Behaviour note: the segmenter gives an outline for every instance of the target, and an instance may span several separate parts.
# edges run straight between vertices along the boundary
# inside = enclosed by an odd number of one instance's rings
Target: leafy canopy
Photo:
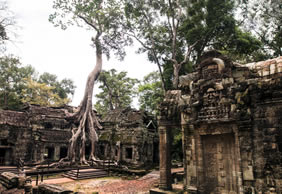
[[[198,61],[203,52],[209,49],[215,49],[220,51],[232,58],[234,60],[238,60],[244,62],[256,60],[262,49],[262,43],[250,33],[243,30],[241,23],[236,19],[235,15],[241,7],[237,0],[204,0],[202,1],[194,1],[191,6],[187,7],[188,17],[186,18],[181,30],[182,34],[186,37],[187,41],[191,43],[198,40],[198,44],[194,48],[193,53],[194,63]]]
[[[0,108],[5,109],[18,109],[21,104],[21,99],[22,97],[21,92],[22,90],[25,86],[26,85],[22,82],[23,78],[30,77],[34,74],[35,70],[30,66],[23,67],[18,58],[11,55],[8,56],[0,57]]]
[[[108,71],[102,71],[98,80],[100,84],[99,87],[102,91],[98,94],[96,95],[97,101],[95,105],[94,106],[100,114],[102,114],[114,109],[121,108],[125,108],[131,105],[134,96],[136,96],[137,89],[136,86],[139,80],[127,77],[127,73],[123,71],[118,73],[115,69],[112,69]]]
[[[127,20],[128,34],[137,40],[142,45],[138,52],[146,52],[150,61],[155,63],[158,66],[163,88],[165,90],[169,89],[168,84],[167,83],[172,80],[165,80],[163,73],[166,63],[173,67],[173,74],[172,81],[174,82],[174,87],[177,87],[178,75],[182,65],[184,65],[188,62],[191,50],[195,43],[190,44],[180,32],[180,28],[183,24],[187,15],[185,8],[189,6],[190,2],[183,0],[165,0],[159,1],[155,0],[151,1],[147,0],[125,0],[126,4],[125,9],[125,13]]]
[[[56,75],[46,72],[43,73],[43,74],[39,76],[38,82],[46,84],[48,86],[52,87],[53,89],[52,88],[53,93],[57,94],[60,98],[64,99],[67,98],[71,98],[74,94],[75,88],[73,81],[70,79],[68,79],[64,78],[63,80],[59,81]]]
[[[69,103],[72,95],[74,94],[75,87],[72,80],[68,79],[64,79],[61,81],[57,81],[57,76],[49,73],[44,73],[37,79],[37,74],[35,70],[32,66],[23,66],[18,58],[11,55],[8,56],[0,57],[0,109],[19,109],[25,102],[32,103],[47,106],[58,106]]]
[[[250,0],[246,2],[245,10],[242,12],[245,16],[244,27],[257,37],[263,44],[263,48],[266,54],[267,54],[267,58],[281,56],[282,54],[282,5],[281,0]]]
[[[67,104],[71,101],[67,98],[61,98],[58,94],[53,92],[53,88],[54,90],[56,88],[48,85],[44,83],[40,83],[35,81],[30,78],[24,78],[24,79],[26,86],[22,91],[22,96],[23,94],[22,101],[24,103],[37,104],[43,106],[60,106],[66,104]]]
[[[158,72],[156,71],[152,72],[145,76],[141,83],[138,87],[138,93],[140,109],[144,110],[156,116],[158,115],[158,108],[159,104],[163,101],[164,97],[164,92],[161,85],[161,80]]]

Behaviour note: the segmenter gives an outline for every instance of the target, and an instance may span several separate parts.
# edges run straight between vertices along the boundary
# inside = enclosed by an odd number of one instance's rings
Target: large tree
[[[99,87],[102,91],[100,93],[96,95],[97,101],[95,105],[96,110],[97,109],[98,113],[103,114],[107,113],[109,111],[119,108],[125,108],[131,105],[133,98],[136,94],[137,92],[135,87],[139,80],[127,77],[127,72],[122,71],[122,72],[117,73],[116,69],[112,69],[108,71],[103,71],[100,75],[99,80],[100,84]]]
[[[109,0],[105,1],[101,0],[55,0],[53,6],[57,11],[48,18],[57,25],[62,27],[62,29],[66,29],[68,25],[77,24],[85,27],[93,31],[92,43],[95,48],[96,56],[96,63],[94,69],[88,76],[84,96],[76,112],[70,116],[77,124],[77,128],[72,129],[72,137],[70,140],[70,144],[67,158],[74,162],[76,159],[76,147],[80,144],[80,152],[79,157],[81,163],[86,163],[85,152],[85,145],[87,140],[90,140],[91,146],[90,159],[95,160],[94,152],[95,148],[95,143],[98,139],[96,131],[97,129],[102,128],[92,108],[92,99],[95,79],[96,81],[102,69],[102,54],[104,53],[109,58],[111,50],[121,59],[125,56],[124,47],[132,42],[130,38],[128,38],[124,32],[122,27],[124,23],[122,11],[121,10],[122,6],[119,0]],[[77,142],[80,137],[80,143]]]
[[[44,83],[41,83],[34,80],[29,77],[25,78],[21,81],[25,83],[25,87],[22,89],[21,94],[21,102],[25,103],[41,105],[42,106],[49,106],[56,107],[65,105],[69,103],[71,99],[67,98],[61,98],[58,93],[55,92],[55,87],[50,86]]]
[[[173,67],[173,87],[177,89],[179,80],[179,74],[181,67],[189,61],[189,60],[192,49],[197,44],[198,40],[192,43],[188,42],[182,34],[181,36],[180,30],[187,15],[186,8],[190,6],[190,1],[182,0],[140,0],[125,0],[126,3],[125,12],[127,19],[128,34],[136,39],[142,46],[139,50],[141,52],[147,52],[149,60],[157,64],[161,78],[164,91],[168,89],[163,73],[163,68],[166,63]]]
[[[19,109],[22,103],[21,101],[22,97],[22,91],[25,87],[25,85],[23,81],[24,78],[30,77],[34,74],[35,70],[30,66],[22,66],[21,62],[20,61],[17,57],[10,55],[8,56],[0,57],[0,108],[5,109]]]
[[[38,77],[38,74],[33,67],[29,65],[27,66],[22,65],[20,61],[17,57],[10,55],[1,57],[0,58],[0,108],[13,110],[20,109],[24,103],[28,103],[37,104],[45,106],[59,106],[67,104],[71,101],[71,95],[73,95],[75,87],[71,79],[64,79],[58,82],[57,76],[49,73],[44,73]]]
[[[236,21],[235,15],[238,11],[239,7],[238,0],[204,0],[200,1],[196,1],[186,8],[188,15],[185,20],[181,29],[181,33],[185,36],[188,42],[192,43],[199,39],[198,44],[194,48],[192,55],[196,63],[205,50],[210,49],[215,49],[220,51],[229,56],[234,60],[239,60],[243,62],[256,60],[262,49],[262,43],[251,34],[251,33],[243,31],[240,21]]]
[[[66,99],[71,98],[74,94],[75,88],[73,81],[70,79],[64,78],[63,80],[59,81],[56,75],[46,72],[45,72],[39,76],[38,81],[39,83],[43,83],[47,85],[48,86],[53,88],[52,90],[54,94],[56,94],[62,99]]]
[[[244,31],[240,28],[241,24],[235,18],[235,14],[239,8],[238,0],[203,0],[199,1],[175,0],[125,0],[126,4],[125,14],[128,20],[126,24],[129,29],[128,34],[136,39],[142,45],[138,52],[147,52],[149,60],[157,64],[159,68],[159,72],[162,80],[162,86],[164,90],[170,89],[170,82],[172,82],[173,88],[177,88],[178,84],[178,77],[187,70],[191,70],[191,66],[196,63],[205,50],[212,49],[216,49],[221,51],[235,59],[242,59],[255,60],[261,53],[262,45],[260,41],[255,38],[252,34]]]

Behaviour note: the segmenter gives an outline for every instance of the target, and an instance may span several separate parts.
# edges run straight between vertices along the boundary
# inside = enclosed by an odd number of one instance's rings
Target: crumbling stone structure
[[[22,193],[28,194],[32,193],[32,181],[30,177],[20,176],[10,172],[4,172],[0,174],[0,193]]]
[[[261,62],[244,65],[237,64],[215,51],[211,51],[204,55],[194,72],[180,78],[180,90],[168,91],[166,98],[161,106],[161,115],[159,119],[160,151],[160,187],[164,189],[171,189],[170,162],[170,144],[169,139],[171,127],[182,127],[185,181],[184,190],[190,193],[282,193],[282,65],[282,57]]]
[[[123,163],[131,166],[132,167],[139,167],[145,164],[158,162],[158,158],[159,154],[158,149],[159,145],[157,128],[153,120],[149,115],[142,111],[138,111],[129,107],[124,109],[116,109],[109,112],[104,116],[101,122],[103,129],[98,131],[99,137],[98,157],[117,161],[119,163]]]
[[[45,159],[56,160],[63,158],[67,155],[68,142],[71,136],[71,123],[65,119],[65,108],[60,108],[42,107],[34,105],[30,105],[21,111],[0,110],[0,165],[16,165],[18,160],[21,159],[27,162],[40,162]],[[70,111],[71,111],[71,107],[66,107]]]

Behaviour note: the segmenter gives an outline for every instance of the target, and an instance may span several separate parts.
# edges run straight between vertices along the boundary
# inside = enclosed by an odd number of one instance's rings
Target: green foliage
[[[171,152],[172,154],[172,160],[176,160],[177,161],[182,162],[183,158],[182,143],[182,135],[181,128],[172,128],[172,136],[173,136]]]
[[[55,87],[49,86],[48,85],[44,83],[40,83],[35,81],[30,78],[24,78],[24,79],[26,86],[22,91],[22,96],[23,94],[22,101],[24,103],[37,104],[43,106],[61,106],[65,104],[67,104],[71,101],[67,98],[61,98],[58,94],[54,92]]]
[[[249,32],[244,32],[239,23],[235,18],[234,13],[239,10],[235,0],[207,0],[203,1],[196,1],[187,8],[189,15],[186,19],[182,28],[182,34],[186,37],[187,41],[191,43],[199,39],[198,43],[195,47],[193,53],[195,61],[196,63],[205,50],[210,49],[216,49],[231,57],[234,60],[238,60],[242,62],[246,62],[261,59],[263,56],[262,48],[262,43]]]
[[[25,102],[37,104],[47,106],[58,106],[69,103],[70,101],[69,95],[73,95],[75,86],[74,86],[72,81],[68,79],[64,79],[61,81],[57,81],[57,76],[47,73],[43,73],[37,80],[35,69],[31,66],[23,66],[20,62],[18,58],[13,56],[5,56],[0,58],[0,109],[19,109]]]
[[[275,0],[271,1],[265,0],[249,0],[249,3],[247,4],[247,8],[244,13],[247,17],[245,20],[245,27],[257,37],[263,44],[265,53],[270,57],[276,57],[282,55],[282,27],[281,29],[282,23],[282,5],[280,0]]]
[[[123,72],[117,73],[116,69],[112,69],[108,71],[102,71],[100,75],[98,80],[100,84],[99,87],[102,91],[98,94],[96,95],[97,101],[95,105],[94,106],[100,114],[102,114],[114,109],[119,108],[125,108],[131,105],[133,97],[136,95],[136,87],[135,87],[138,82],[138,80],[127,77],[127,73],[122,71]]]
[[[163,84],[165,85],[164,89],[176,88],[176,79],[179,75],[188,73],[191,69],[191,66],[197,62],[204,51],[211,49],[216,49],[230,56],[235,60],[245,62],[262,59],[265,57],[262,43],[250,33],[244,31],[240,24],[235,18],[234,14],[241,6],[237,0],[213,0],[191,1],[169,1],[165,0],[161,1],[137,0],[125,0],[125,13],[127,20],[128,33],[138,41],[142,45],[138,52],[146,52],[150,61],[158,65]]]
[[[73,81],[69,79],[64,79],[60,81],[59,82],[56,75],[45,72],[41,75],[40,76],[38,80],[39,83],[44,83],[48,86],[53,87],[52,91],[56,94],[61,98],[64,99],[73,96],[76,86],[75,88]]]
[[[185,8],[188,8],[190,2],[184,0],[176,1],[160,1],[152,0],[154,1],[144,0],[126,0],[125,13],[127,20],[128,34],[136,39],[143,46],[137,51],[142,52],[146,52],[150,61],[158,65],[161,78],[164,86],[163,89],[168,90],[172,81],[178,80],[178,75],[174,73],[179,71],[177,69],[183,65],[189,64],[190,51],[194,43],[189,43],[180,32],[181,27],[187,15]],[[173,77],[164,75],[166,68],[173,69]]]
[[[161,85],[161,81],[160,76],[158,72],[152,72],[147,75],[144,78],[142,82],[138,87],[138,93],[139,99],[140,109],[144,110],[156,116],[158,115],[158,108],[159,104],[163,101],[164,97],[164,92]]]
[[[21,63],[20,63],[19,59],[13,56],[5,56],[0,58],[0,108],[5,109],[16,109],[20,107],[21,103],[21,91],[25,86],[23,82],[22,81],[23,78],[30,77],[35,73],[34,69],[30,66],[22,67]]]

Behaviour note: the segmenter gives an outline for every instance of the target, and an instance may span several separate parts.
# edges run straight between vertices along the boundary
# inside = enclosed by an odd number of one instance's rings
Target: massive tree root
[[[85,144],[88,139],[91,143],[91,148],[89,160],[96,160],[95,155],[94,157],[95,151],[95,142],[99,140],[96,131],[96,130],[102,128],[99,122],[95,112],[93,111],[92,102],[94,83],[97,80],[102,69],[102,53],[100,43],[97,37],[93,41],[96,47],[96,63],[95,67],[88,77],[85,90],[84,96],[79,107],[77,111],[68,117],[79,127],[72,129],[72,136],[69,142],[69,146],[67,159],[71,161],[72,163],[76,162],[76,149],[80,144],[80,151],[79,156],[81,164],[87,164],[87,161],[85,157]]]

